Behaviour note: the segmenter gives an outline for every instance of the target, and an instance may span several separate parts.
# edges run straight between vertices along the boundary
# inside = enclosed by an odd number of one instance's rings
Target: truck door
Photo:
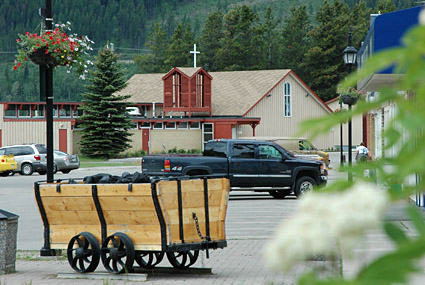
[[[274,146],[270,145],[262,144],[258,144],[258,155],[259,167],[258,172],[259,176],[258,180],[263,182],[263,186],[276,187],[287,185],[290,185],[291,181],[291,171],[283,160],[283,156]]]
[[[231,186],[244,187],[250,186],[255,187],[257,183],[258,177],[258,161],[255,157],[255,145],[248,143],[234,143],[232,153],[234,154],[229,159],[229,172],[231,175]]]

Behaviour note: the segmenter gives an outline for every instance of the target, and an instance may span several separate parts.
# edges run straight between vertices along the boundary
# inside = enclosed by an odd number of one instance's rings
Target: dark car
[[[70,172],[72,170],[77,169],[80,167],[80,163],[77,155],[71,155],[61,151],[55,149],[54,154],[54,173],[58,172],[56,171],[61,171],[61,172],[66,174]]]

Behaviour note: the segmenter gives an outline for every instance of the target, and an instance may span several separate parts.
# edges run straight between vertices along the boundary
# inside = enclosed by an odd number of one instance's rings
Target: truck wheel
[[[315,181],[311,177],[307,176],[303,176],[298,179],[296,183],[295,191],[294,191],[296,196],[299,197],[300,197],[305,194],[311,192],[316,185],[317,185]]]
[[[286,196],[290,194],[290,191],[282,191],[276,190],[273,190],[269,191],[269,193],[273,198],[278,199],[282,199],[286,197]]]

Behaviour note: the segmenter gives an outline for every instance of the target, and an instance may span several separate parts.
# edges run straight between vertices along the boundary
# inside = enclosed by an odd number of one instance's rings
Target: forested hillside
[[[350,0],[322,1],[290,0],[286,1],[252,0],[239,1],[235,0],[99,0],[95,1],[77,0],[53,0],[53,17],[55,22],[72,22],[72,32],[89,36],[94,42],[95,53],[108,42],[113,43],[116,53],[121,54],[122,59],[135,60],[138,65],[126,64],[128,77],[137,72],[163,72],[174,66],[189,66],[193,64],[189,52],[195,42],[201,50],[199,65],[209,70],[252,70],[257,69],[292,68],[323,98],[327,99],[333,95],[332,86],[344,72],[340,62],[341,52],[346,44],[346,36],[348,29],[352,30],[357,48],[367,29],[370,13],[385,12],[415,6],[414,1],[406,0],[376,0],[358,1]],[[38,67],[30,64],[24,69],[19,71],[12,70],[14,56],[17,48],[16,43],[17,34],[27,32],[40,33],[42,21],[37,10],[45,4],[45,0],[1,0],[0,5],[0,77],[0,101],[27,101],[38,100]],[[85,82],[59,68],[54,72],[54,92],[56,101],[80,101]],[[318,51],[338,53],[338,59],[334,58],[326,63],[317,62]],[[328,82],[313,82],[323,76],[323,69],[332,74],[334,78]],[[322,41],[325,34],[333,36],[326,43]]]

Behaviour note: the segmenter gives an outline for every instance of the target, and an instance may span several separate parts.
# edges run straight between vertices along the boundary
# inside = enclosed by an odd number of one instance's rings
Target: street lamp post
[[[348,46],[344,49],[343,54],[344,64],[348,66],[349,72],[350,74],[351,72],[352,66],[356,64],[357,55],[357,51],[352,45],[352,35],[350,31],[348,34]],[[348,163],[349,167],[348,178],[349,181],[352,181],[353,179],[351,171],[352,161],[352,121],[351,116],[348,123]],[[349,111],[351,111],[352,104],[349,104]]]

